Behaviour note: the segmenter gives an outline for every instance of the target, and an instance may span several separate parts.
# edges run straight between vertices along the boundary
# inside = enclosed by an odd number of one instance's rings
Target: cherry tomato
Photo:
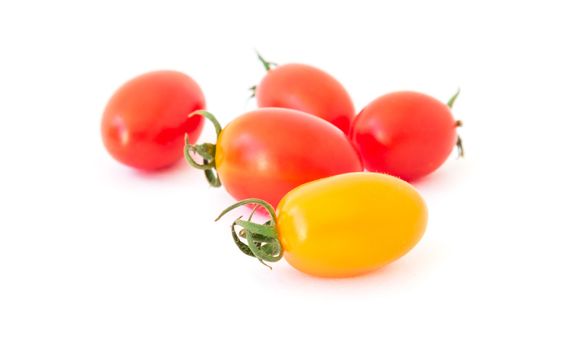
[[[274,262],[283,257],[295,268],[308,274],[324,277],[347,277],[365,274],[381,267],[401,257],[416,245],[424,233],[427,222],[427,210],[423,199],[413,187],[402,180],[385,174],[365,173],[349,173],[318,180],[302,185],[289,192],[280,202],[276,211],[264,201],[257,199],[244,200],[231,206],[221,213],[220,218],[227,212],[243,204],[257,204],[265,207],[272,219],[263,225],[239,218],[232,224],[233,238],[241,251],[260,260]],[[239,234],[235,233],[235,226],[243,227]],[[240,238],[246,238],[246,243]]]
[[[135,168],[146,170],[153,170],[170,166],[183,157],[183,136],[188,133],[190,139],[194,141],[200,136],[204,122],[203,117],[198,115],[188,118],[189,113],[206,107],[203,94],[196,82],[188,76],[182,73],[174,71],[156,71],[141,75],[127,82],[114,93],[107,105],[103,115],[102,124],[102,138],[107,150],[114,158],[122,163]]]
[[[281,107],[299,110],[312,114],[328,121],[341,129],[344,133],[348,134],[351,122],[355,114],[355,110],[351,99],[344,87],[334,78],[326,72],[314,67],[302,64],[287,64],[275,67],[259,56],[267,70],[267,74],[255,88],[258,107]]]
[[[353,143],[358,150],[366,169],[372,171],[385,173],[399,177],[408,181],[414,180],[432,172],[445,162],[459,140],[456,129],[461,124],[453,119],[450,106],[424,94],[404,91],[391,93],[378,98],[373,101],[358,114],[353,123],[350,136]],[[451,100],[450,105],[454,102],[456,96]]]
[[[216,145],[206,144],[196,146],[187,144],[185,150],[187,159],[191,165],[208,171],[207,177],[212,185],[223,185],[232,196],[238,199],[253,197],[263,198],[274,206],[290,190],[309,181],[347,172],[354,172],[362,170],[361,160],[345,135],[338,129],[321,119],[306,113],[294,110],[281,108],[261,108],[239,116],[222,129],[210,113],[200,112],[215,123],[218,136]],[[206,162],[199,165],[191,156],[192,151],[199,153]],[[217,172],[218,179],[211,172],[214,168]]]

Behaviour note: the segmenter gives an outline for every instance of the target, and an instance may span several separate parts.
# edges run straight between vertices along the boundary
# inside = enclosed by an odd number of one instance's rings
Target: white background
[[[117,1],[2,1],[0,8],[0,349],[207,349],[212,348],[335,349],[462,349],[513,348],[564,349],[566,240],[564,222],[564,160],[566,55],[564,51],[565,15],[558,1],[387,1],[347,1],[339,5],[326,1],[184,1],[175,2]],[[236,251],[228,232],[229,219],[213,224],[214,216],[233,200],[221,189],[209,189],[201,174],[182,163],[158,174],[141,174],[117,164],[103,149],[99,132],[102,109],[114,90],[127,79],[153,69],[176,69],[188,73],[202,86],[209,108],[224,124],[255,104],[246,102],[248,91],[264,74],[253,53],[256,47],[271,61],[312,63],[336,76],[350,92],[358,110],[380,94],[401,89],[419,90],[446,101],[459,86],[463,89],[453,113],[465,122],[462,131],[467,153],[466,160],[451,159],[436,173],[415,184],[428,202],[431,218],[425,238],[408,256],[376,273],[355,279],[331,280],[307,277],[281,261],[271,271]],[[212,137],[210,125],[202,139]]]

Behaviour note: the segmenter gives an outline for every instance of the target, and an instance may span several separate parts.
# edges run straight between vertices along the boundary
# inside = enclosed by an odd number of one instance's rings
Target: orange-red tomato
[[[351,122],[355,114],[355,110],[351,98],[343,86],[333,77],[320,69],[305,64],[286,64],[269,69],[260,83],[256,86],[255,93],[259,107],[283,107],[303,111],[319,117],[328,121],[341,129],[344,133],[348,134]]]
[[[239,202],[225,210],[220,216],[242,204],[256,204],[265,207],[272,219],[267,223],[259,224],[239,218],[232,225],[242,227],[239,236],[233,229],[233,238],[241,251],[262,261],[274,262],[283,257],[295,268],[308,274],[324,277],[351,277],[371,272],[401,257],[416,245],[424,233],[427,222],[427,210],[424,200],[411,185],[395,177],[383,174],[369,173],[348,173],[309,182],[290,191],[279,203],[275,212],[266,202],[258,199],[250,199]]]
[[[174,71],[156,71],[141,75],[127,82],[116,91],[108,103],[104,112],[102,122],[102,138],[108,152],[117,160],[126,165],[143,170],[154,170],[169,166],[178,161],[183,155],[183,138],[186,133],[194,143],[200,134],[204,123],[204,118],[198,114],[188,119],[188,115],[194,111],[205,107],[205,100],[201,90],[195,81],[185,74]]]
[[[408,181],[415,180],[432,172],[442,165],[451,153],[458,141],[457,130],[458,122],[454,119],[449,106],[427,95],[415,92],[402,91],[388,94],[376,99],[363,109],[355,119],[350,134],[353,143],[358,150],[367,170],[385,173],[399,177]]]
[[[253,197],[262,198],[275,206],[284,195],[293,188],[310,181],[342,173],[361,171],[362,165],[358,155],[346,136],[338,129],[321,119],[301,111],[281,108],[260,108],[237,117],[219,132],[214,155],[209,160],[215,167],[220,181],[231,195],[237,199]]]

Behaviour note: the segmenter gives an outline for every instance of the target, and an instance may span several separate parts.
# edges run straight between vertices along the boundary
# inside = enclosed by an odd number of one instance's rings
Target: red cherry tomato
[[[122,163],[135,168],[146,170],[153,170],[169,166],[178,161],[183,155],[183,138],[186,133],[193,142],[200,136],[204,122],[203,117],[198,115],[188,118],[189,114],[206,106],[203,94],[196,82],[188,76],[182,73],[174,71],[157,71],[144,74],[127,82],[114,93],[107,105],[103,115],[102,124],[102,136],[104,144],[109,152],[114,158]]]
[[[422,177],[434,171],[447,159],[459,139],[456,130],[459,124],[453,117],[449,106],[429,96],[415,92],[395,92],[383,96],[376,99],[360,112],[353,122],[350,136],[353,143],[358,150],[366,169],[372,171],[385,173],[396,176],[409,181]],[[449,102],[451,104],[457,95]]]
[[[268,72],[255,89],[258,107],[283,107],[303,111],[319,117],[328,121],[341,129],[344,133],[348,134],[352,119],[355,115],[355,110],[351,99],[344,87],[333,77],[327,73],[317,68],[302,64],[287,64],[274,67],[270,62],[266,62],[259,56]]]
[[[283,196],[293,188],[310,181],[342,173],[362,171],[362,166],[359,157],[347,138],[340,130],[319,118],[303,112],[284,108],[260,108],[237,117],[222,130],[212,114],[203,111],[199,112],[215,123],[218,137],[216,145],[209,144],[195,145],[186,144],[185,153],[190,164],[206,171],[210,184],[219,186],[221,182],[229,193],[237,199],[254,197],[264,199],[275,207]],[[191,155],[192,151],[198,153],[206,160],[202,165],[197,164]],[[216,169],[220,182],[209,172]]]

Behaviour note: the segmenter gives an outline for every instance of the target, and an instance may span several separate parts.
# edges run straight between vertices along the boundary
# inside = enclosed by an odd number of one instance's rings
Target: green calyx
[[[463,158],[464,156],[464,149],[462,139],[460,135],[457,135],[456,145],[458,153],[458,158]],[[448,100],[447,105],[450,109],[452,109],[454,104],[460,93],[460,88],[458,88],[457,92]],[[458,120],[457,120],[455,124],[455,127],[460,127],[463,125],[462,121]]]
[[[193,167],[200,170],[203,170],[208,183],[213,187],[220,187],[221,183],[216,170],[215,156],[216,154],[216,145],[211,143],[191,144],[187,133],[185,135],[184,155],[187,162]],[[214,115],[204,110],[197,110],[189,115],[189,117],[196,115],[200,115],[211,121],[215,128],[217,139],[223,129]],[[202,163],[198,163],[193,157],[194,153],[202,157]]]
[[[272,206],[264,200],[253,198],[237,202],[222,211],[215,221],[217,221],[227,213],[238,207],[249,204],[256,204],[247,220],[243,220],[241,216],[233,222],[231,226],[232,237],[235,243],[241,252],[249,256],[257,258],[260,262],[271,269],[271,267],[264,262],[275,262],[281,259],[283,255],[282,247],[277,235],[275,211]],[[262,224],[259,224],[251,221],[258,207],[263,207],[269,214],[270,220]],[[240,231],[236,233],[236,226],[241,227]]]

